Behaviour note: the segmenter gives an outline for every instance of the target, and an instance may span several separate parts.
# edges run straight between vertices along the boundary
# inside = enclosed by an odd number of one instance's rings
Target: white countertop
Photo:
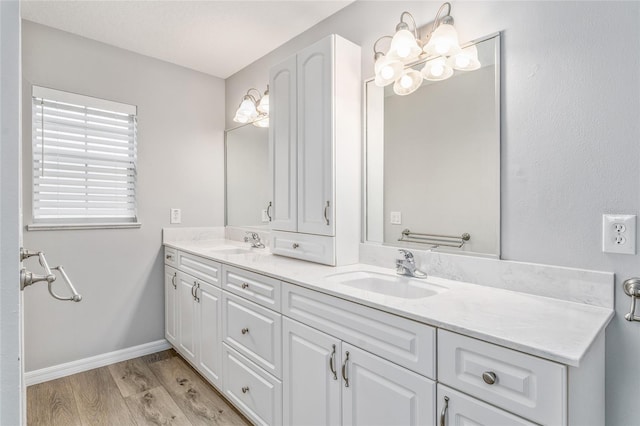
[[[393,269],[363,264],[335,267],[326,266],[270,254],[269,249],[251,249],[248,253],[230,254],[213,250],[220,246],[249,247],[245,243],[221,239],[220,240],[164,242],[170,247],[272,277],[434,326],[473,337],[572,366],[578,366],[580,361],[596,338],[605,328],[615,313],[612,309],[533,295],[430,276],[427,282],[445,287],[449,290],[433,296],[419,299],[406,299],[384,295],[343,285],[326,277],[339,273],[364,270],[389,274],[396,274]]]

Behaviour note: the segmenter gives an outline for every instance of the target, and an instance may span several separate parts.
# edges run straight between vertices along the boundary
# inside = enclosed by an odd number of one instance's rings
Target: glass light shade
[[[392,59],[400,60],[406,63],[418,58],[422,51],[413,34],[408,30],[404,29],[396,32],[392,39],[389,51],[386,56]]]
[[[444,58],[440,57],[426,62],[425,65],[421,71],[421,75],[426,79],[432,81],[438,81],[445,80],[449,78],[453,75],[453,70],[447,63]]]
[[[238,110],[235,115],[233,119],[234,122],[243,123],[241,124],[248,123],[250,120],[251,119],[247,116],[243,114]]]
[[[382,56],[377,59],[374,66],[375,76],[375,85],[382,87],[392,83],[399,77],[402,72],[404,67],[401,61],[389,58],[386,56]]]
[[[264,95],[263,95],[259,102],[257,107],[257,111],[263,113],[268,114],[269,112],[269,96],[268,92]]]
[[[459,44],[457,32],[452,24],[440,24],[432,34],[428,42],[424,48],[425,53],[430,56],[450,56],[455,55],[461,52]]]
[[[269,119],[268,115],[261,115],[252,123],[255,127],[266,128],[270,127],[269,126]]]
[[[393,88],[394,92],[398,95],[404,96],[412,93],[418,89],[421,85],[423,81],[423,77],[421,73],[413,69],[406,69],[402,74],[395,82]]]
[[[478,59],[478,53],[477,48],[474,44],[470,46],[465,48],[459,53],[453,56],[449,57],[447,61],[448,65],[457,70],[466,71],[471,71],[479,69],[482,66]]]

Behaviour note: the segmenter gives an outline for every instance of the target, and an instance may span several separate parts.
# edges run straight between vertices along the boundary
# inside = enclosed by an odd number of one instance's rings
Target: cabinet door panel
[[[221,290],[211,285],[201,282],[198,291],[199,302],[198,311],[198,339],[200,347],[198,359],[198,367],[201,373],[213,384],[217,387],[221,388],[221,296]]]
[[[176,329],[177,319],[177,285],[178,287],[177,271],[169,266],[165,266],[165,337],[174,347],[177,343],[176,335],[177,327]]]
[[[272,229],[276,230],[297,231],[297,121],[296,98],[296,57],[293,56],[270,70],[269,165],[273,191],[270,212]]]
[[[283,417],[285,425],[324,425],[331,426],[340,424],[341,413],[340,364],[341,344],[340,340],[297,322],[283,317],[283,363],[284,367],[283,376]],[[336,375],[331,371],[332,366]]]
[[[333,54],[334,37],[328,37],[301,51],[297,56],[297,81],[298,141],[298,232],[323,235],[334,235],[333,150]]]
[[[189,361],[195,364],[196,360],[197,346],[197,329],[196,302],[194,297],[195,283],[197,279],[181,272],[178,272],[177,276],[178,288],[178,344],[177,348],[182,355]]]
[[[367,352],[347,344],[343,342],[342,349],[343,361],[346,365],[345,374],[348,379],[348,387],[345,379],[342,389],[343,409],[343,426],[358,425],[364,426],[385,425],[391,426],[400,425],[433,425],[435,420],[435,399],[436,393],[435,382]]]

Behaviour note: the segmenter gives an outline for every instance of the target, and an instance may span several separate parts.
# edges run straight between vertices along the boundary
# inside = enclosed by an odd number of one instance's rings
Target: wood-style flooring
[[[39,426],[154,425],[198,426],[203,425],[250,425],[246,419],[227,403],[225,399],[173,350],[169,350],[27,387],[27,425]]]

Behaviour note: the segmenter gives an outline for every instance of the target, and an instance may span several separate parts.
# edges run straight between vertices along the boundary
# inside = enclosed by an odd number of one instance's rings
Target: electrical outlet
[[[602,251],[607,253],[628,254],[635,254],[636,226],[636,215],[621,215],[605,214],[603,217]]]
[[[181,209],[174,208],[170,208],[170,223],[173,224],[180,224],[181,222]]]
[[[390,222],[391,224],[400,225],[402,221],[401,218],[401,212],[390,212]]]
[[[263,222],[269,222],[269,217],[266,209],[263,209],[261,212],[262,223]]]

